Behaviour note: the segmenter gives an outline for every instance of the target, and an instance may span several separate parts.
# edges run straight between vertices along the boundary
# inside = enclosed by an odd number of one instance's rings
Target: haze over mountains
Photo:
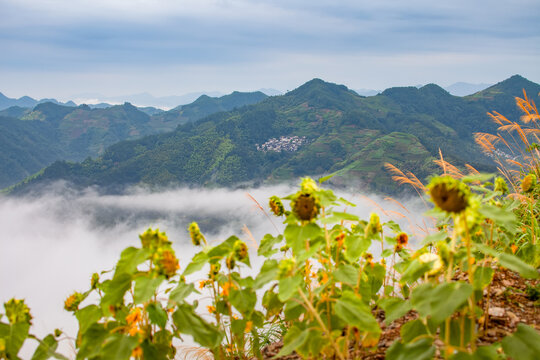
[[[158,185],[185,184],[229,186],[243,183],[276,182],[300,176],[336,173],[335,183],[361,182],[373,190],[393,192],[396,188],[383,166],[387,161],[422,178],[435,172],[433,161],[441,148],[446,158],[457,165],[468,163],[484,171],[494,171],[493,162],[479,151],[472,137],[473,132],[496,130],[486,115],[487,111],[497,111],[511,118],[519,117],[513,96],[520,96],[523,88],[530,94],[539,94],[540,86],[517,75],[465,98],[453,96],[439,86],[431,84],[419,88],[413,87],[389,88],[377,96],[363,97],[345,87],[315,79],[282,96],[267,97],[261,93],[236,93],[220,98],[201,97],[194,103],[149,117],[129,104],[98,110],[79,107],[72,111],[51,103],[46,106],[57,109],[53,116],[39,108],[31,112],[33,121],[43,124],[62,124],[56,128],[63,136],[62,154],[57,159],[71,160],[75,157],[95,156],[80,163],[59,161],[17,187],[15,191],[22,191],[36,184],[43,184],[58,180],[67,180],[78,186],[96,185],[114,187],[138,184]],[[152,131],[163,133],[146,137]],[[3,182],[8,184],[18,180],[12,179]],[[25,121],[10,119],[11,123]]]

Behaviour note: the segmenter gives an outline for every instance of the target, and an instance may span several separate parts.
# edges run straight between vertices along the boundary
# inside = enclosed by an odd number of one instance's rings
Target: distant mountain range
[[[463,82],[458,82],[444,88],[446,91],[455,96],[465,96],[470,95],[483,90],[491,86],[493,84],[487,84],[483,83],[479,84],[475,84]],[[362,96],[374,96],[382,92],[381,90],[365,89],[353,89],[356,93]],[[416,87],[421,87],[421,85],[417,85]]]
[[[37,100],[32,98],[28,96],[24,96],[17,99],[10,98],[1,93],[0,94],[0,111],[14,106],[24,108],[32,108],[41,103],[49,102],[61,105],[70,106],[77,106],[73,101],[69,101],[65,103],[60,102],[55,99],[45,99]]]
[[[174,130],[178,125],[197,120],[218,111],[225,111],[255,103],[267,97],[261,93],[243,93],[235,92],[220,98],[214,98],[204,95],[191,104],[182,106],[168,112],[160,111],[154,108],[138,108],[128,103],[101,108],[92,108],[86,104],[76,107],[50,102],[39,103],[32,108],[13,106],[0,112],[0,188],[8,186],[20,181],[57,160],[79,161],[88,157],[98,156],[109,146],[120,141],[137,139],[147,135]]]
[[[483,171],[495,171],[493,161],[481,153],[473,140],[472,132],[496,130],[496,126],[486,117],[486,111],[497,111],[515,120],[520,115],[515,105],[514,96],[522,95],[522,88],[534,96],[540,92],[540,85],[516,75],[470,96],[456,98],[437,85],[429,84],[422,87],[401,87],[388,89],[376,96],[364,97],[342,85],[338,85],[315,79],[284,95],[270,97],[250,105],[212,114],[201,119],[180,125],[173,131],[117,143],[106,149],[101,156],[78,163],[58,161],[14,188],[13,192],[24,191],[35,186],[62,179],[80,186],[98,185],[111,188],[134,184],[167,185],[171,184],[232,185],[246,183],[275,182],[308,175],[314,176],[335,173],[334,183],[348,183],[352,181],[363,184],[369,189],[389,193],[396,191],[396,186],[383,166],[387,161],[424,179],[436,170],[433,160],[441,149],[446,159],[458,166],[468,163]],[[166,121],[159,115],[150,120],[162,123]],[[183,112],[177,109],[176,120],[181,121]]]

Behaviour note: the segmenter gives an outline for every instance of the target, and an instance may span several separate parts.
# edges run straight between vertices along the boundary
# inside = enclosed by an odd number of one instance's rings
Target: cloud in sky
[[[0,62],[1,91],[13,96],[34,91],[40,96],[62,96],[85,91],[109,92],[113,95],[129,92],[148,91],[158,96],[204,90],[211,91],[253,90],[262,87],[290,89],[316,76],[355,87],[383,88],[388,86],[435,82],[445,85],[458,81],[495,82],[518,72],[534,81],[540,81],[540,71],[535,65],[540,59],[540,30],[526,24],[536,24],[535,14],[540,13],[540,4],[533,0],[505,1],[470,1],[436,2],[424,0],[404,1],[390,0],[385,1],[229,0],[96,0],[4,0],[0,14],[0,47],[4,50]]]

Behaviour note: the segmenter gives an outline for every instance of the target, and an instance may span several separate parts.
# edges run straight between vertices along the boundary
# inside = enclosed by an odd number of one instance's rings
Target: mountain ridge
[[[285,95],[270,97],[258,103],[208,116],[196,122],[187,122],[170,132],[112,145],[100,157],[80,163],[57,162],[23,187],[60,179],[71,181],[80,186],[97,185],[107,186],[136,184],[165,185],[169,184],[230,185],[246,182],[278,181],[300,176],[338,172],[337,182],[346,182],[347,178],[354,178],[366,184],[370,189],[378,191],[395,190],[382,164],[388,161],[421,177],[431,174],[435,169],[432,161],[441,149],[449,161],[462,165],[466,162],[484,170],[494,170],[492,162],[477,149],[471,134],[476,131],[493,131],[495,127],[485,113],[500,105],[498,95],[511,100],[512,106],[502,106],[504,114],[515,109],[513,90],[519,84],[531,91],[540,91],[539,85],[520,77],[512,78],[491,90],[478,96],[462,97],[453,96],[437,85],[429,84],[418,89],[414,87],[391,88],[373,97],[361,97],[345,86],[314,79]],[[283,147],[295,138],[305,140],[296,151],[259,151],[261,144],[271,140]]]

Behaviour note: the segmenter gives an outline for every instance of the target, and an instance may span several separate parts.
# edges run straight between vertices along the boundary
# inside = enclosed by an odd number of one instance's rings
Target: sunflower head
[[[319,188],[316,182],[312,179],[308,177],[304,178],[303,178],[300,187],[301,185],[301,191],[305,193],[313,193],[319,190]]]
[[[402,232],[401,232],[397,235],[396,240],[397,244],[401,246],[402,247],[407,245],[408,243],[408,236],[406,233]]]
[[[164,250],[160,255],[156,264],[157,271],[160,275],[164,275],[168,279],[176,274],[177,270],[180,268],[178,259],[177,259],[173,250]]]
[[[523,178],[521,184],[522,191],[526,193],[529,192],[531,192],[534,188],[536,186],[537,180],[536,176],[533,174],[529,174]]]
[[[195,246],[197,246],[201,245],[201,242],[207,243],[203,235],[200,230],[199,226],[196,222],[192,222],[189,226],[188,228],[192,242]]]
[[[77,311],[80,304],[84,299],[85,297],[84,295],[78,292],[75,292],[67,298],[64,303],[64,306],[65,310],[75,312],[73,311]]]
[[[501,177],[496,177],[494,184],[494,190],[497,191],[501,192],[503,195],[507,193],[508,193],[508,187],[506,181]]]
[[[280,198],[276,196],[272,196],[269,201],[269,206],[272,212],[277,216],[282,216],[285,212],[283,204],[280,199]]]
[[[245,260],[248,255],[248,248],[245,242],[241,241],[242,240],[237,240],[234,244],[233,248],[236,259],[240,261]]]
[[[209,279],[215,279],[216,277],[219,273],[221,268],[221,264],[220,263],[210,264]]]
[[[226,261],[226,265],[229,270],[230,270],[234,269],[236,262],[234,257],[232,253],[231,255],[227,257]]]
[[[381,232],[382,230],[382,226],[381,224],[379,215],[376,213],[372,213],[371,212],[369,221],[367,225],[364,230],[366,238],[367,237],[372,236],[377,234]]]
[[[99,284],[99,280],[100,278],[98,273],[93,273],[92,277],[91,278],[91,288],[92,290],[96,289]]]
[[[156,249],[161,247],[170,243],[167,236],[164,232],[160,232],[159,229],[154,230],[150,228],[140,235],[139,236],[143,248]]]
[[[17,299],[12,298],[8,302],[4,303],[5,313],[7,317],[10,324],[21,323],[26,323],[31,324],[32,317],[30,314],[30,310],[25,303],[23,299]]]
[[[449,176],[439,177],[433,178],[428,187],[429,192],[432,199],[436,206],[440,208],[440,209],[449,213],[460,213],[466,209],[469,206],[470,190],[468,186],[460,181]]]
[[[320,210],[320,204],[318,200],[314,194],[310,193],[302,192],[298,192],[294,198],[291,202],[292,211],[296,216],[299,219],[303,221],[310,221],[314,219],[319,214]]]

